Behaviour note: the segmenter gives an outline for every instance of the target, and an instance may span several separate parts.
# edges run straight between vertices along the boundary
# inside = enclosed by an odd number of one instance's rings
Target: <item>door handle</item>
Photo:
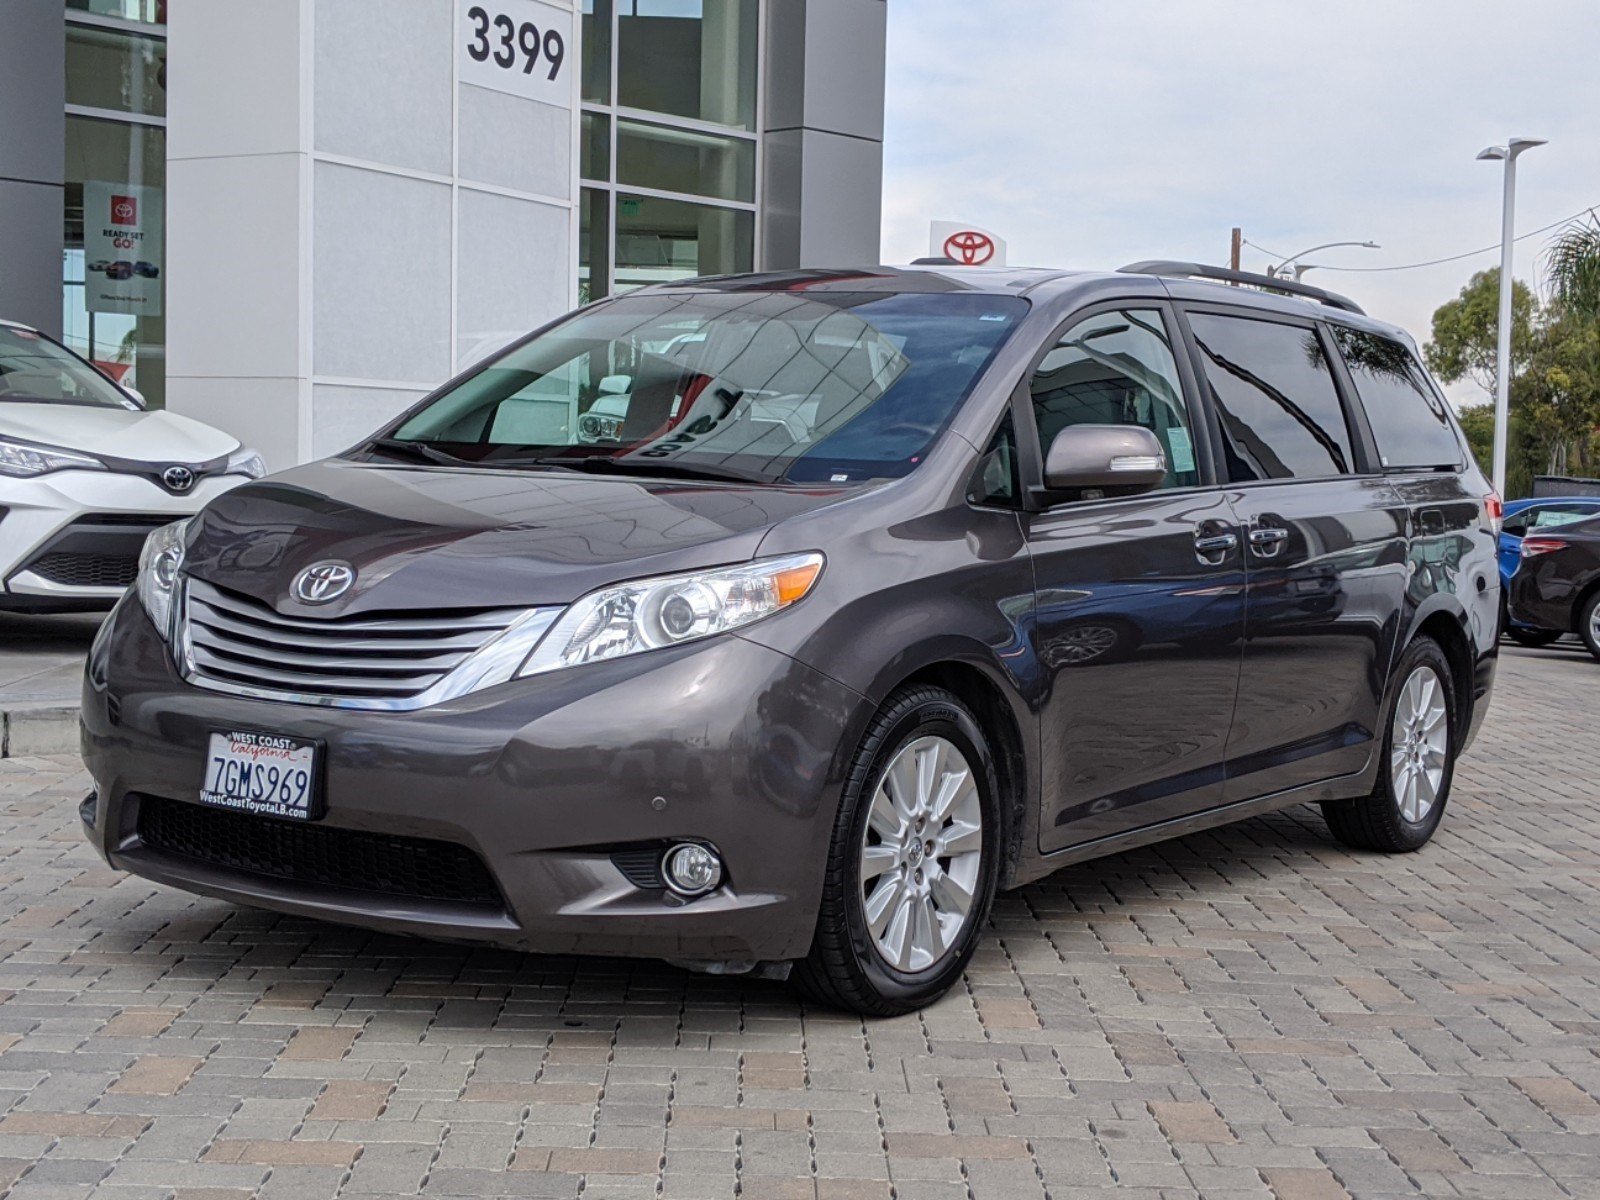
[[[1209,566],[1219,566],[1227,555],[1239,545],[1239,539],[1235,533],[1226,531],[1226,526],[1221,527],[1222,531],[1215,532],[1221,523],[1207,523],[1195,527],[1194,542],[1197,557],[1202,564]]]
[[[1283,528],[1270,526],[1253,528],[1248,535],[1249,543],[1256,554],[1261,557],[1268,558],[1276,556],[1289,537],[1289,531]]]

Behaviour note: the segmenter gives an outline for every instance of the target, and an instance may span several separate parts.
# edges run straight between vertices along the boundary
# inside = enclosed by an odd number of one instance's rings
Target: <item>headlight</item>
[[[173,603],[178,577],[184,558],[184,540],[190,520],[184,520],[155,529],[148,537],[141,551],[136,587],[139,599],[153,623],[164,638],[170,639],[173,625]]]
[[[0,475],[15,477],[29,477],[60,470],[74,469],[105,470],[105,464],[97,458],[79,452],[4,439],[0,439]]]
[[[265,461],[260,453],[252,448],[242,446],[229,456],[223,473],[230,475],[245,475],[252,479],[259,479],[267,473]]]
[[[684,643],[745,626],[803,599],[820,575],[824,561],[822,554],[811,553],[759,561],[747,565],[636,581],[599,590],[571,605],[535,648],[518,674],[529,675]]]

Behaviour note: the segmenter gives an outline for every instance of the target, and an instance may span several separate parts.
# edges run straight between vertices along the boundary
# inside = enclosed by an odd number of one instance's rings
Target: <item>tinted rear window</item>
[[[1234,482],[1294,478],[1318,478],[1350,473],[1354,469],[1350,434],[1331,370],[1314,329],[1270,321],[1193,313],[1189,319],[1202,355],[1205,373],[1223,435],[1225,463],[1229,479]]]
[[[1361,330],[1336,325],[1334,335],[1372,429],[1383,466],[1389,469],[1459,468],[1463,457],[1460,443],[1442,402],[1407,347],[1392,339]]]

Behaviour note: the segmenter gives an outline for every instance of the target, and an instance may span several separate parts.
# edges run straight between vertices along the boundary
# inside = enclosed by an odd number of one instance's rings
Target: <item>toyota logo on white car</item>
[[[316,604],[329,602],[343,595],[353,585],[356,575],[355,569],[347,563],[334,561],[316,563],[303,569],[296,577],[292,586],[293,595],[303,603]]]

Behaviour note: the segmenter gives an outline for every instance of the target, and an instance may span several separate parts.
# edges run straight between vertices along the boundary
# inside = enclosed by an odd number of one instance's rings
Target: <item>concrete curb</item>
[[[18,706],[0,711],[0,759],[15,757],[70,754],[79,750],[79,711],[77,705],[38,704]]]

